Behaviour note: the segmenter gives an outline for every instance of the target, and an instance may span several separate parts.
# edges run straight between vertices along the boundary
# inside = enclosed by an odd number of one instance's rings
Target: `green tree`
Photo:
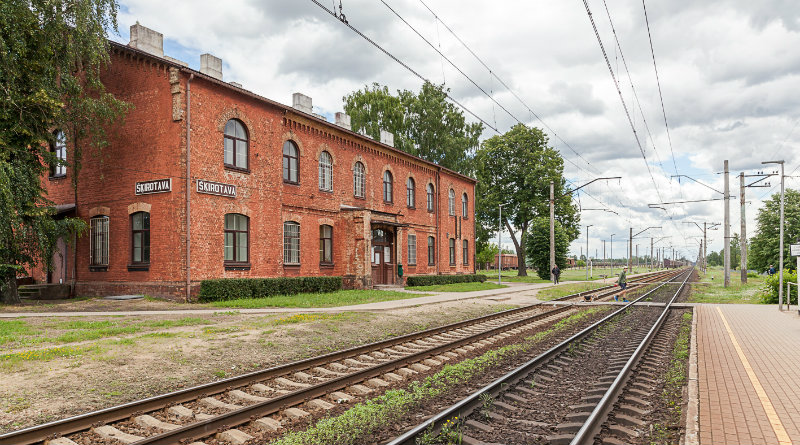
[[[489,243],[483,246],[478,252],[476,256],[476,260],[478,264],[493,264],[499,252],[497,245]]]
[[[780,193],[771,196],[758,211],[755,235],[750,239],[747,258],[748,268],[762,272],[768,269],[771,264],[778,270],[779,264],[779,248],[780,234],[779,230],[780,218]],[[784,267],[792,270],[796,269],[796,263],[790,260],[790,244],[798,243],[800,239],[800,191],[786,188],[784,202]]]
[[[26,2],[12,1],[0,3],[0,82],[3,98],[0,105],[0,197],[0,292],[4,303],[19,302],[15,280],[19,272],[38,263],[48,267],[57,238],[84,230],[86,224],[76,219],[54,220],[52,204],[46,198],[40,179],[48,168],[48,164],[58,162],[45,148],[53,139],[53,131],[78,121],[77,117],[96,112],[99,106],[108,100],[99,81],[99,73],[108,60],[107,29],[116,30],[116,0],[31,0]]]
[[[462,111],[447,100],[447,91],[444,87],[425,82],[418,94],[407,90],[399,91],[395,97],[389,91],[388,87],[376,83],[343,97],[345,112],[350,115],[352,129],[379,140],[381,129],[394,133],[394,147],[413,155],[466,175],[472,175],[471,160],[478,143],[478,139],[483,130],[483,125],[479,123],[467,123]]]
[[[525,264],[525,259],[529,257],[527,241],[531,224],[535,219],[543,217],[548,220],[548,243],[544,245],[538,244],[535,249],[544,249],[544,252],[530,252],[535,256],[546,254],[549,262],[549,182],[555,181],[555,216],[557,223],[562,226],[568,243],[579,237],[579,214],[576,206],[572,204],[570,195],[566,191],[566,182],[563,176],[563,160],[559,152],[548,145],[548,138],[540,129],[518,124],[505,133],[485,140],[475,156],[476,174],[479,181],[477,187],[476,218],[478,222],[478,239],[486,239],[491,231],[496,229],[500,204],[502,208],[503,225],[510,233],[520,265]],[[557,264],[565,264],[566,250],[561,252],[556,248]],[[520,266],[518,275],[527,276],[526,268]],[[549,275],[549,266],[545,269]]]
[[[740,238],[738,233],[734,233],[730,241],[730,253],[731,269],[735,270],[740,267],[741,263],[741,251]],[[722,254],[724,256],[724,250]]]
[[[528,248],[527,252],[528,264],[535,268],[539,277],[546,280],[550,278],[549,253],[549,216],[547,217],[538,217],[533,220],[529,229],[528,240]],[[563,271],[566,267],[566,262],[567,254],[570,242],[568,233],[559,220],[555,223],[555,242],[556,264]]]
[[[707,257],[707,264],[710,266],[720,266],[724,263],[723,262],[722,256],[718,252],[714,252],[712,251]]]

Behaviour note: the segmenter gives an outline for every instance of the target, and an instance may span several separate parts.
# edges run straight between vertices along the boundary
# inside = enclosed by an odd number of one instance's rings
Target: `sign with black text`
[[[162,179],[149,181],[136,182],[135,187],[135,194],[140,195],[171,192],[171,178],[166,179]]]
[[[800,256],[800,244],[794,244],[790,245],[790,255],[793,256]]]
[[[200,193],[236,198],[236,185],[227,184],[208,181],[197,179],[197,192]]]

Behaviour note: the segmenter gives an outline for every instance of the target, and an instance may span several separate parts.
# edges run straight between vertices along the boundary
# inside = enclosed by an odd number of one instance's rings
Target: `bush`
[[[474,275],[428,275],[408,276],[406,283],[407,286],[423,286],[449,284],[457,283],[478,282],[485,282],[488,276],[481,274],[476,274]]]
[[[291,278],[252,278],[203,280],[200,286],[199,301],[204,302],[268,297],[278,295],[291,295],[301,293],[316,293],[333,292],[342,289],[342,277],[293,277]]]
[[[747,277],[753,278],[757,278],[758,277],[758,273],[754,271],[750,271],[747,273]]]
[[[779,299],[778,293],[779,281],[779,276],[777,272],[773,276],[768,276],[762,289],[761,296],[761,303],[766,304],[777,304]],[[786,282],[797,283],[797,273],[785,268],[783,277],[784,281],[784,296],[786,296],[785,292],[786,288]],[[796,304],[797,300],[797,286],[790,286],[791,298],[791,304]]]

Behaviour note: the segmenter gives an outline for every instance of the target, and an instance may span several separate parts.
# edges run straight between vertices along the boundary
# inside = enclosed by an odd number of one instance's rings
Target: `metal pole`
[[[554,219],[554,181],[550,181],[550,280],[553,281],[554,277],[552,271],[555,266],[555,250]]]
[[[636,247],[636,251],[637,265],[637,270],[638,270],[640,266],[640,262],[638,248],[639,247],[637,243]]]
[[[612,234],[611,236],[610,245],[611,266],[611,276],[613,277],[614,260],[613,253],[613,236],[616,234]]]
[[[498,284],[502,283],[501,282],[502,262],[502,246],[501,242],[502,224],[502,203],[499,206],[499,213],[498,236],[498,250],[499,248],[498,255]]]
[[[730,210],[729,175],[728,160],[724,160],[724,165],[724,287],[726,288],[730,286]]]
[[[740,172],[740,212],[741,224],[740,233],[740,263],[741,272],[740,270],[741,283],[747,283],[747,260],[746,223],[745,200],[745,193],[744,172]]]
[[[704,222],[703,231],[703,270],[704,276],[707,272],[707,222]]]
[[[633,238],[632,227],[630,227],[628,245],[628,259],[627,263],[628,267],[628,271],[631,272],[632,264],[632,245],[633,247],[632,238]]]
[[[651,242],[650,259],[649,257],[650,265],[650,270],[652,273],[653,267],[653,237],[651,237]]]
[[[783,263],[784,259],[784,177],[784,161],[780,161],[781,171],[781,186],[780,209],[780,220],[779,265],[780,268],[779,273],[779,300],[780,310],[782,310],[783,294],[783,278],[784,276],[783,271],[784,267]],[[788,308],[788,303],[789,299],[787,295],[787,310]]]
[[[606,254],[606,240],[603,240],[603,263],[605,264],[607,259]]]
[[[586,279],[588,282],[589,276],[589,228],[593,225],[587,225],[586,228]]]

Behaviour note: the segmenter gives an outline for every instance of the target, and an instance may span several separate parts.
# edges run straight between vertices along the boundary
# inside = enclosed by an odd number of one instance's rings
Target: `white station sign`
[[[790,245],[790,255],[793,256],[800,256],[800,244],[794,244]]]

